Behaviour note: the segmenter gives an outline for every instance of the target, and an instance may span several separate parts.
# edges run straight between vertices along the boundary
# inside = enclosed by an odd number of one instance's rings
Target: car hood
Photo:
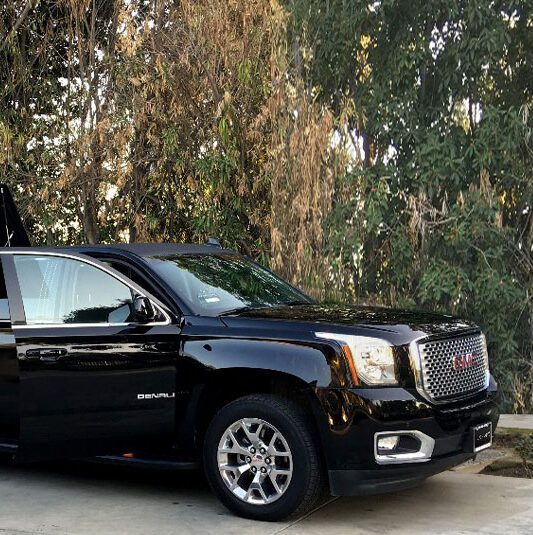
[[[397,338],[396,334],[406,342],[424,336],[449,334],[477,327],[473,323],[448,315],[395,309],[371,306],[335,306],[310,304],[306,305],[253,309],[223,317],[223,321],[228,324],[245,323],[252,319],[254,324],[259,322],[264,325],[276,322],[277,328],[281,327],[280,322],[288,322],[288,326],[295,329],[302,328],[315,331],[327,328],[341,332],[367,331],[381,331],[385,338]]]

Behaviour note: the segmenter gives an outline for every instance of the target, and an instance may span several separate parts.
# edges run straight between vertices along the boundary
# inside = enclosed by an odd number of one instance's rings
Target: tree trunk
[[[83,223],[85,238],[88,244],[96,244],[99,240],[99,229],[97,217],[97,207],[95,185],[93,179],[85,182],[83,189]]]

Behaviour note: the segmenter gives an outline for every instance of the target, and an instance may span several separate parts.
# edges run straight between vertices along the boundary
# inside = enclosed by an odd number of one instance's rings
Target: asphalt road
[[[166,472],[80,463],[15,467],[0,462],[0,534],[95,534],[162,535],[187,533],[217,535],[246,533],[250,535],[276,534],[337,535],[347,533],[404,533],[409,535],[434,533],[489,534],[533,534],[533,480],[450,472],[431,478],[420,488],[395,494],[372,497],[339,498],[326,503],[307,517],[288,523],[260,523],[237,518],[225,510],[211,494],[203,478],[197,472]]]

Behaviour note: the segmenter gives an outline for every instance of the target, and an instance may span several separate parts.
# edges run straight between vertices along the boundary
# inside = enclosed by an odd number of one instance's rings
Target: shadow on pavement
[[[62,479],[77,480],[81,483],[102,483],[120,486],[134,487],[140,490],[144,488],[148,491],[153,487],[159,491],[166,490],[172,491],[179,490],[203,491],[210,493],[210,489],[202,471],[197,469],[193,470],[164,469],[144,466],[130,466],[109,464],[84,460],[75,460],[33,463],[27,464],[14,464],[5,458],[0,458],[0,468],[4,472],[16,472],[20,474],[28,473],[34,476],[41,475],[51,479]]]

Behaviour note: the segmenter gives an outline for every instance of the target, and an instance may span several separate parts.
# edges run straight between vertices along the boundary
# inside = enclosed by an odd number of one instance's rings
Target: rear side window
[[[0,321],[10,321],[10,313],[9,309],[7,293],[4,276],[3,270],[0,259]]]
[[[94,266],[76,259],[43,255],[14,255],[14,262],[21,293],[27,324],[66,324],[89,323],[124,323],[132,320],[132,293],[129,287],[111,275]]]

